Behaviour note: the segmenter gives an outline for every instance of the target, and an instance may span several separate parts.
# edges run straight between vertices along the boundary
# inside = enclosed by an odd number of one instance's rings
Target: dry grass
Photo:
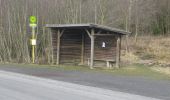
[[[129,41],[130,52],[127,54],[123,53],[123,57],[121,57],[125,59],[127,58],[131,61],[140,62],[140,60],[152,60],[154,63],[159,64],[163,64],[170,65],[169,58],[170,60],[170,37],[165,37],[161,36],[157,37],[149,36],[143,36],[138,38],[137,42],[135,42],[133,37],[130,38]],[[123,41],[123,48],[125,45],[125,41]]]
[[[161,73],[164,73],[170,76],[170,67],[152,67],[152,70],[154,70]]]

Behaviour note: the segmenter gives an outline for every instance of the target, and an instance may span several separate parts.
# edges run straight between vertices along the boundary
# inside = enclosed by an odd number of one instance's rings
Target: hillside
[[[122,59],[124,63],[135,64],[133,63],[143,64],[147,66],[153,67],[154,70],[164,72],[168,74],[170,74],[170,61],[169,63],[170,55],[170,51],[169,53],[170,47],[170,37],[168,36],[140,36],[136,42],[133,38],[132,36],[129,40],[129,49],[130,49],[128,53],[125,52],[125,39],[123,42],[123,46],[122,46],[124,50],[122,50]]]

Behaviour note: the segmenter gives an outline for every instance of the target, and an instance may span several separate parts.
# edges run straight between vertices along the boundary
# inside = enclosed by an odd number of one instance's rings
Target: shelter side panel
[[[57,56],[57,31],[54,31],[53,29],[52,34],[52,41],[53,53],[53,59],[56,60]]]
[[[116,58],[116,38],[113,36],[99,36],[95,37],[95,48],[94,55],[95,59],[108,60],[115,60]]]
[[[102,61],[111,60],[115,60],[116,58],[116,43],[117,39],[116,36],[95,36],[94,52],[94,60],[97,60],[94,62],[98,62],[101,60],[104,64],[106,63]],[[87,34],[85,37],[85,61],[86,65],[88,63],[88,59],[90,59],[90,53],[91,47],[90,49],[91,45],[90,47],[91,43],[91,40],[89,36]],[[99,61],[97,61],[98,59]],[[96,63],[95,64],[96,66]]]
[[[77,33],[78,32],[74,32],[68,33],[70,32],[64,32],[64,33],[61,38],[61,42],[60,53],[60,62],[63,63],[72,63],[76,64],[80,63],[81,51],[81,45],[82,39],[82,35]]]

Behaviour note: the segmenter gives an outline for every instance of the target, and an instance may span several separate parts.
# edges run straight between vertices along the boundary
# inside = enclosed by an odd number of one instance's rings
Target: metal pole
[[[30,16],[29,21],[30,19],[30,26],[32,29],[32,37],[31,41],[32,49],[32,63],[35,63],[35,54],[36,40],[35,33],[35,29],[37,26],[36,22],[37,22],[36,16]]]
[[[32,45],[32,63],[35,63],[35,45]],[[32,27],[32,40],[35,39],[35,27]]]

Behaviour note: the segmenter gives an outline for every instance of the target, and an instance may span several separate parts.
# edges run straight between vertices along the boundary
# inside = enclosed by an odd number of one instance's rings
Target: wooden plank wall
[[[63,63],[68,63],[79,64],[80,62],[81,56],[81,52],[82,38],[82,34],[80,32],[72,30],[73,31],[68,31],[64,32],[63,36],[61,38],[61,47],[60,51],[61,49],[60,56],[60,62]]]
[[[115,59],[116,55],[116,38],[113,36],[97,36],[95,39],[95,56],[94,54],[95,58],[96,59],[106,60]],[[105,42],[105,46],[107,47],[104,48],[102,47],[102,43]]]
[[[95,44],[94,49],[95,47],[94,52],[94,59],[101,60],[112,60],[110,59],[116,60],[116,40],[117,40],[116,36],[95,36]],[[87,64],[88,57],[89,59],[90,57],[90,43],[91,41],[88,35],[85,35],[85,64]],[[105,65],[106,64],[105,62],[95,61],[94,64],[96,66],[100,65],[101,63],[101,65]],[[102,42],[105,42],[106,43],[106,47],[104,48],[102,48]],[[97,64],[98,62],[99,64]]]
[[[56,63],[57,53],[57,31],[52,29],[51,31],[52,35],[52,41],[53,51],[53,55],[54,63]]]

